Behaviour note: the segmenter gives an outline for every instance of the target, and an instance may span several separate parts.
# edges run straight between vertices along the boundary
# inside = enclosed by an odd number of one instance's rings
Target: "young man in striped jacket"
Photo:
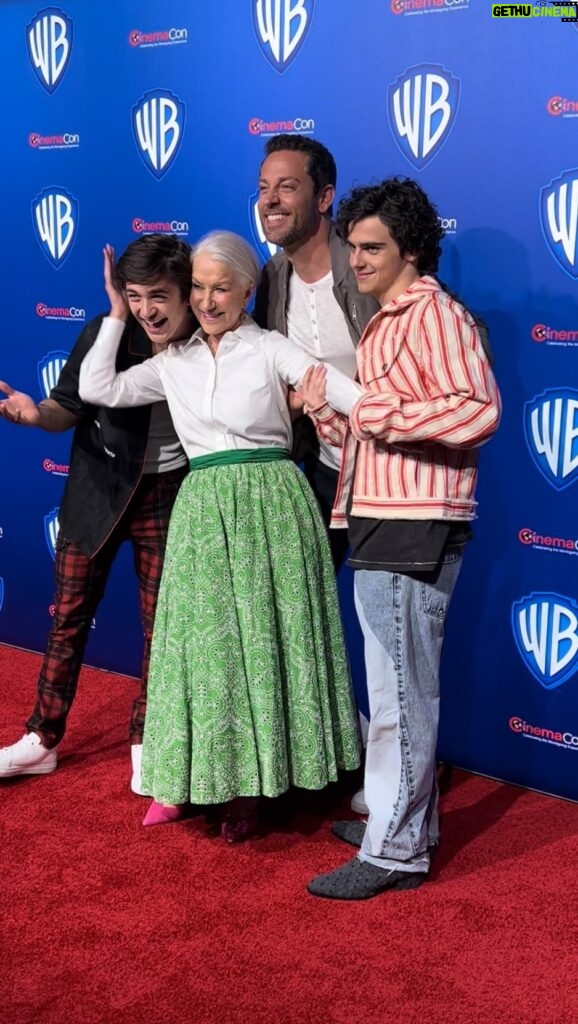
[[[365,794],[370,814],[367,822],[337,822],[332,829],[337,836],[360,849],[358,855],[338,869],[314,879],[308,887],[311,894],[338,899],[367,899],[388,889],[414,889],[427,878],[431,849],[438,844],[436,757],[439,697],[439,667],[446,615],[476,511],[475,493],[478,449],[496,430],[500,415],[499,393],[474,318],[435,281],[443,234],[436,211],[421,187],[409,179],[391,178],[376,186],[356,188],[340,204],[336,228],[347,244],[360,293],[377,297],[381,307],[367,326],[357,350],[357,376],[363,393],[347,420],[326,406],[322,367],[309,371],[301,393],[322,437],[344,449],[332,525],[348,525],[351,547],[350,564],[355,570],[355,604],[363,632],[371,716],[365,770]]]

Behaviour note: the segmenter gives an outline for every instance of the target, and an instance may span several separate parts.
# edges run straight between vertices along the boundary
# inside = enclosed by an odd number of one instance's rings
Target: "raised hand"
[[[326,380],[327,370],[324,364],[317,364],[309,367],[305,373],[297,389],[298,393],[302,398],[304,402],[304,411],[314,410],[319,408],[326,403]]]
[[[0,400],[0,416],[14,423],[29,426],[38,426],[41,419],[41,413],[37,405],[29,395],[15,390],[6,382],[0,380],[0,389],[7,397]]]
[[[115,253],[114,249],[110,244],[106,244],[103,249],[104,265],[104,286],[111,305],[111,316],[124,321],[128,320],[129,308],[124,293],[117,288],[114,279],[114,275]]]

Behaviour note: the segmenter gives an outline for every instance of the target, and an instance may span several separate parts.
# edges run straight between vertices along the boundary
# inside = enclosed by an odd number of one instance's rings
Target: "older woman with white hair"
[[[260,329],[245,311],[260,275],[256,254],[242,238],[229,232],[212,232],[193,248],[191,304],[201,326],[190,339],[176,343],[138,366],[117,374],[114,360],[126,317],[126,298],[113,284],[113,251],[105,249],[105,282],[112,309],[80,371],[81,398],[98,406],[125,407],[166,400],[191,467],[173,508],[154,630],[143,753],[143,789],[154,797],[145,825],[176,819],[185,803],[226,805],[222,833],[230,843],[246,838],[255,831],[257,797],[281,795],[290,785],[318,790],[337,777],[338,769],[354,769],[359,761],[357,718],[351,691],[332,562],[324,526],[309,483],[290,459],[291,425],[286,389],[297,386],[314,361],[282,335]],[[327,366],[327,391],[332,407],[347,415],[361,392],[350,379]]]

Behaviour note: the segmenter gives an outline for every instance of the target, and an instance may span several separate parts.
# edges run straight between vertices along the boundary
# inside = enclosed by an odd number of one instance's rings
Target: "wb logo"
[[[184,131],[185,117],[185,104],[174,94],[166,90],[156,90],[146,92],[132,109],[133,134],[140,155],[148,170],[159,180],[171,167],[179,151]]]
[[[453,125],[459,104],[460,81],[442,66],[424,64],[407,69],[388,89],[388,110],[390,125],[395,141],[405,158],[418,169],[423,169],[437,153],[445,141]]]
[[[38,375],[40,390],[44,398],[49,398],[51,391],[56,385],[61,372],[69,357],[69,353],[62,351],[54,351],[48,353],[38,364]]]
[[[53,92],[59,84],[67,68],[72,50],[73,24],[69,16],[62,10],[51,7],[39,11],[27,27],[27,43],[29,59],[40,83],[49,93]]]
[[[258,42],[265,57],[276,71],[283,73],[296,57],[304,42],[309,28],[313,11],[314,0],[253,0],[253,23]]]
[[[255,244],[262,258],[266,262],[281,249],[273,243],[268,242],[264,233],[262,224],[258,208],[258,199],[259,193],[257,192],[251,195],[249,199],[249,219],[252,233]]]
[[[515,602],[512,607],[512,627],[518,649],[526,665],[541,685],[548,689],[555,689],[578,671],[578,604],[572,599],[553,593],[534,593]]]
[[[540,203],[541,226],[545,241],[551,253],[565,272],[575,279],[578,279],[578,168],[564,173],[541,190]]]
[[[578,474],[578,391],[569,388],[549,389],[526,404],[524,412],[524,427],[526,442],[536,465],[549,484],[558,490],[563,490],[576,481]]]
[[[57,270],[69,254],[76,236],[79,213],[78,200],[64,189],[56,187],[48,187],[38,194],[33,201],[32,206],[33,222],[38,241],[47,258]]]
[[[45,538],[50,553],[53,559],[55,558],[56,546],[59,530],[59,526],[58,517],[59,509],[58,507],[54,509],[44,517]]]

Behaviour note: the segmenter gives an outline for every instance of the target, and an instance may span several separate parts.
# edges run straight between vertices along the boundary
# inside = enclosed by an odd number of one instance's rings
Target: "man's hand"
[[[110,244],[106,244],[103,250],[104,264],[104,286],[111,305],[111,316],[122,321],[126,322],[129,315],[129,307],[124,293],[117,288],[114,282],[114,272],[115,254],[114,249]]]
[[[8,397],[0,400],[0,416],[11,422],[26,426],[35,426],[50,432],[61,432],[76,426],[81,417],[63,407],[53,399],[45,399],[38,404],[27,394],[16,391],[6,382],[0,381],[0,393],[4,392]]]
[[[324,364],[317,364],[309,367],[305,373],[298,387],[297,392],[304,402],[304,412],[313,411],[321,407],[326,404],[326,380],[327,370]]]
[[[7,397],[0,400],[0,416],[14,423],[29,426],[40,426],[41,414],[39,407],[29,395],[16,391],[6,382],[0,380],[0,392],[4,392]]]

